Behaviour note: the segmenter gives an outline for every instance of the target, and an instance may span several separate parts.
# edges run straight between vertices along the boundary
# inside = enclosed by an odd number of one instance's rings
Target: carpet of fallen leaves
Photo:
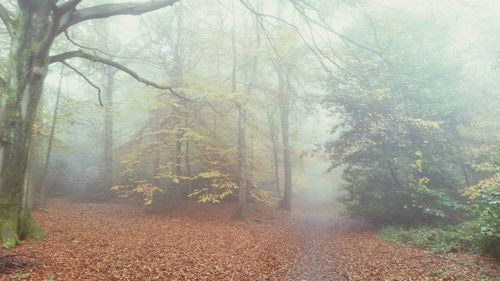
[[[146,214],[139,208],[123,203],[77,203],[65,200],[52,200],[48,209],[35,212],[36,217],[50,235],[43,242],[27,241],[12,251],[1,251],[0,255],[19,255],[19,261],[28,264],[1,276],[0,280],[265,280],[497,280],[499,264],[493,260],[465,254],[436,255],[418,248],[397,246],[379,239],[375,230],[363,222],[335,215],[333,207],[301,207],[289,214],[260,206],[252,206],[247,221],[235,221],[230,218],[236,208],[233,204],[199,205],[163,214]]]

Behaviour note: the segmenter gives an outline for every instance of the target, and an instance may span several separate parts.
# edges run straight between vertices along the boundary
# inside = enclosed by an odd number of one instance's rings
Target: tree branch
[[[179,98],[187,101],[191,101],[190,99],[178,93],[170,86],[163,86],[142,77],[132,70],[125,66],[115,61],[94,55],[86,53],[81,50],[76,51],[72,51],[63,53],[50,57],[50,64],[57,62],[63,62],[68,59],[75,58],[79,58],[101,63],[107,65],[108,65],[128,74],[136,80],[146,85],[156,88],[156,89],[167,90],[175,96]]]
[[[97,90],[98,100],[100,105],[103,106],[104,106],[101,96],[101,88],[96,85],[87,77],[81,72],[77,69],[66,62],[65,61],[61,61],[61,63],[69,68],[79,75],[82,78],[91,86]]]
[[[362,49],[366,50],[375,54],[388,63],[389,63],[382,52],[374,49],[370,47],[356,42],[350,38],[342,34],[333,28],[333,27],[326,23],[326,21],[323,17],[319,10],[308,5],[309,9],[314,9],[319,18],[319,21],[314,19],[308,15],[305,11],[303,6],[296,0],[290,0],[290,1],[294,7],[299,13],[303,19],[307,22],[311,22],[324,29],[339,37],[343,41]]]
[[[273,63],[274,67],[282,70],[282,63],[286,61],[281,57],[281,56],[277,48],[273,42],[272,37],[266,29],[264,25],[263,18],[270,18],[275,20],[292,28],[299,37],[304,44],[304,46],[316,56],[320,64],[325,71],[325,72],[329,74],[329,77],[341,84],[345,83],[340,80],[333,73],[325,63],[324,64],[323,58],[325,58],[333,64],[338,67],[339,65],[326,55],[317,45],[313,39],[313,45],[309,44],[303,34],[298,27],[290,22],[276,16],[265,14],[256,10],[247,0],[239,0],[242,5],[248,10],[255,15],[261,28],[265,35],[267,40],[277,57],[280,63],[275,63],[273,59],[270,58]]]
[[[87,20],[107,18],[109,17],[121,15],[139,15],[163,8],[167,6],[170,6],[180,0],[148,0],[150,1],[137,3],[135,2],[97,5],[86,8],[78,9],[71,11],[66,19],[62,20],[59,29],[59,33],[67,29],[68,27]]]
[[[0,3],[0,18],[6,27],[8,32],[10,36],[12,36],[12,32],[11,29],[13,22],[13,16],[11,12]]]
[[[107,56],[112,57],[114,56],[101,50],[97,48],[89,47],[84,46],[78,43],[71,38],[68,33],[68,30],[65,30],[64,33],[65,36],[68,41],[77,47],[81,49],[86,49],[84,50],[92,51],[94,54],[101,53]]]
[[[72,1],[68,1],[58,6],[57,7],[57,13],[61,15],[70,11],[76,8],[76,6],[83,0],[70,0]]]
[[[154,62],[150,60],[141,58],[137,58],[136,55],[140,53],[143,49],[139,49],[129,56],[124,56],[113,54],[98,48],[90,47],[85,46],[77,42],[72,38],[70,36],[67,29],[64,32],[66,38],[70,43],[79,48],[84,50],[91,51],[95,56],[99,53],[109,57],[109,58],[116,59],[123,59],[127,60],[127,62],[131,60],[137,60],[142,61],[153,64],[159,64],[156,62]]]

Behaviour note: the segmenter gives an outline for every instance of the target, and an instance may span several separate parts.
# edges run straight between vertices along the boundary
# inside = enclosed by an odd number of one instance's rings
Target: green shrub
[[[475,211],[478,215],[478,218],[468,223],[469,230],[476,233],[478,245],[481,251],[495,256],[500,258],[500,189],[483,190],[476,199]]]
[[[410,229],[406,229],[399,227],[390,226],[383,229],[381,232],[382,237],[386,239],[397,243],[415,245],[417,246],[431,249],[437,252],[450,252],[463,251],[476,252],[476,250],[472,237],[463,234],[463,226],[458,226],[454,227],[450,226],[442,227],[436,227],[424,226]]]
[[[437,227],[427,226],[423,226],[416,228],[405,228],[397,226],[388,226],[382,229],[381,235],[384,239],[401,244],[407,244],[427,248],[439,253],[456,252],[469,252],[479,254],[493,255],[499,258],[500,246],[497,232],[496,236],[489,233],[485,233],[483,229],[483,223],[479,220],[474,220],[464,224],[453,226],[443,226]]]

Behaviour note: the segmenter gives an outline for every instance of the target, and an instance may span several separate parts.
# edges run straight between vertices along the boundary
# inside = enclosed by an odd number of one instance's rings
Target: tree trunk
[[[387,167],[390,173],[391,177],[394,182],[394,184],[399,188],[397,189],[403,190],[403,186],[400,180],[392,162],[393,161],[388,160],[387,163]]]
[[[247,194],[246,163],[246,112],[241,103],[237,103],[238,117],[238,130],[237,134],[238,146],[238,169],[239,183],[238,208],[234,216],[235,219],[241,219],[245,218],[247,206],[246,197]],[[237,61],[235,27],[235,19],[234,2],[232,5],[232,37],[231,43],[233,59],[232,72],[232,92],[237,92]]]
[[[114,182],[113,171],[113,151],[114,135],[113,131],[114,125],[113,104],[114,84],[114,79],[116,72],[114,69],[109,69],[108,67],[106,75],[106,87],[104,104],[105,108],[104,125],[104,149],[103,153],[104,157],[103,162],[102,177],[101,175],[102,183],[102,193],[105,198],[111,196],[111,188]]]
[[[238,154],[239,176],[239,207],[234,217],[238,219],[246,218],[247,198],[250,196],[248,180],[249,173],[247,165],[247,145],[246,141],[247,133],[246,129],[247,125],[247,118],[246,103],[238,102],[236,106],[238,111]],[[233,7],[233,16],[232,44],[233,62],[232,91],[236,93],[236,85],[237,81],[236,77],[237,69],[236,43],[235,32],[235,21],[234,4]],[[256,78],[258,62],[258,53],[255,53],[253,59],[250,77],[247,81],[246,95],[251,95],[253,84]],[[256,45],[255,49],[259,49],[261,41],[260,34],[258,31],[256,34]],[[259,30],[258,22],[253,22],[256,26],[256,30]]]
[[[251,131],[250,134],[247,134],[248,138],[247,154],[248,156],[248,166],[247,181],[250,183],[254,182],[254,178],[255,168],[254,164],[255,160],[254,149],[254,139],[251,134]]]
[[[182,161],[183,155],[182,150],[183,144],[182,140],[183,136],[182,130],[179,129],[181,128],[177,128],[175,146],[175,167],[174,172],[176,176],[181,177],[182,175]],[[180,119],[177,125],[179,127],[181,126],[180,121]]]
[[[460,164],[464,178],[465,183],[466,187],[470,187],[471,186],[471,182],[469,174],[467,168],[467,167],[463,162]]]
[[[189,140],[185,140],[185,154],[184,159],[186,167],[186,176],[189,178],[193,177],[192,176],[192,172],[190,158],[190,145]],[[187,103],[186,104],[184,118],[185,124],[184,124],[186,128],[189,128],[189,107]],[[193,192],[192,183],[191,179],[188,179],[187,183],[188,185],[188,196]]]
[[[237,211],[233,218],[237,219],[241,219],[245,218],[246,214],[247,196],[247,185],[246,172],[247,174],[246,165],[246,112],[242,105],[238,103],[237,107],[238,111],[238,149],[239,187],[239,193],[238,198],[239,206]]]
[[[282,197],[282,194],[280,186],[279,165],[278,148],[278,134],[274,118],[273,117],[273,112],[268,112],[268,119],[271,137],[272,146],[273,158],[273,164],[274,176],[276,185],[276,189],[277,193],[280,198]]]
[[[290,101],[289,95],[287,90],[285,87],[284,75],[280,73],[280,95],[281,95],[279,104],[280,106],[280,115],[282,135],[283,155],[284,177],[284,190],[283,197],[280,203],[280,208],[287,210],[291,210],[292,190],[292,177],[291,158],[291,154],[289,140],[289,123]]]
[[[34,190],[32,182],[32,172],[33,150],[32,152],[30,148],[30,151],[28,155],[28,165],[25,178],[25,182],[23,188],[23,197],[22,208],[21,213],[23,214],[32,210],[33,208]]]
[[[44,81],[48,70],[48,53],[53,40],[53,27],[55,23],[50,21],[51,6],[48,0],[25,2],[19,8],[15,33],[12,39],[7,82],[0,96],[3,114],[1,122],[4,147],[0,174],[1,178],[0,195],[0,214],[1,234],[4,247],[10,248],[15,246],[19,240],[28,237],[43,237],[44,235],[39,226],[28,211],[22,213],[23,186],[25,181],[32,133],[32,129],[38,106],[43,90]]]
[[[181,128],[182,126],[182,120],[180,116],[177,116],[175,148],[175,161],[174,172],[175,176],[179,177],[183,176],[182,162],[183,156],[183,150],[182,152],[183,144],[183,132]],[[184,198],[186,194],[184,186],[184,182],[180,182],[175,185],[175,195],[178,201]]]
[[[159,178],[158,175],[159,171],[160,173],[161,161],[162,151],[161,146],[157,146],[153,153],[154,153],[153,157],[152,158],[152,164],[151,168],[152,168],[151,174],[153,183],[156,186],[161,186],[160,176]],[[153,123],[152,126],[153,130],[156,131],[160,132],[162,130],[162,126],[159,112],[156,111],[152,113],[153,119],[151,122]],[[155,137],[157,142],[162,142],[164,137],[162,133],[157,133]]]
[[[44,206],[46,202],[46,196],[48,181],[48,173],[50,165],[50,161],[56,125],[57,125],[57,119],[59,107],[61,92],[62,81],[64,68],[64,64],[61,67],[59,83],[56,96],[56,101],[52,120],[51,129],[49,135],[47,150],[45,159],[44,170],[42,176],[42,181],[40,187],[40,192],[39,205]]]

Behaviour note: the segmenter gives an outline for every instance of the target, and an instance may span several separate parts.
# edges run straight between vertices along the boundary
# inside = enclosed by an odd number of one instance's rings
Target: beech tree
[[[88,53],[81,49],[52,55],[51,50],[55,39],[73,26],[86,21],[107,18],[120,15],[139,15],[173,5],[177,0],[155,0],[133,3],[109,3],[80,8],[81,0],[60,1],[56,0],[19,0],[9,6],[0,3],[0,17],[10,37],[10,46],[8,70],[0,79],[0,149],[2,157],[0,176],[0,224],[3,247],[12,248],[22,239],[29,237],[39,238],[45,236],[37,223],[31,216],[29,210],[22,207],[23,187],[25,180],[33,125],[39,102],[42,95],[49,65],[55,63],[64,63],[71,58],[78,58],[106,64],[130,75],[137,80],[150,86],[175,93],[170,86],[162,86],[143,78],[129,68],[112,60]]]

